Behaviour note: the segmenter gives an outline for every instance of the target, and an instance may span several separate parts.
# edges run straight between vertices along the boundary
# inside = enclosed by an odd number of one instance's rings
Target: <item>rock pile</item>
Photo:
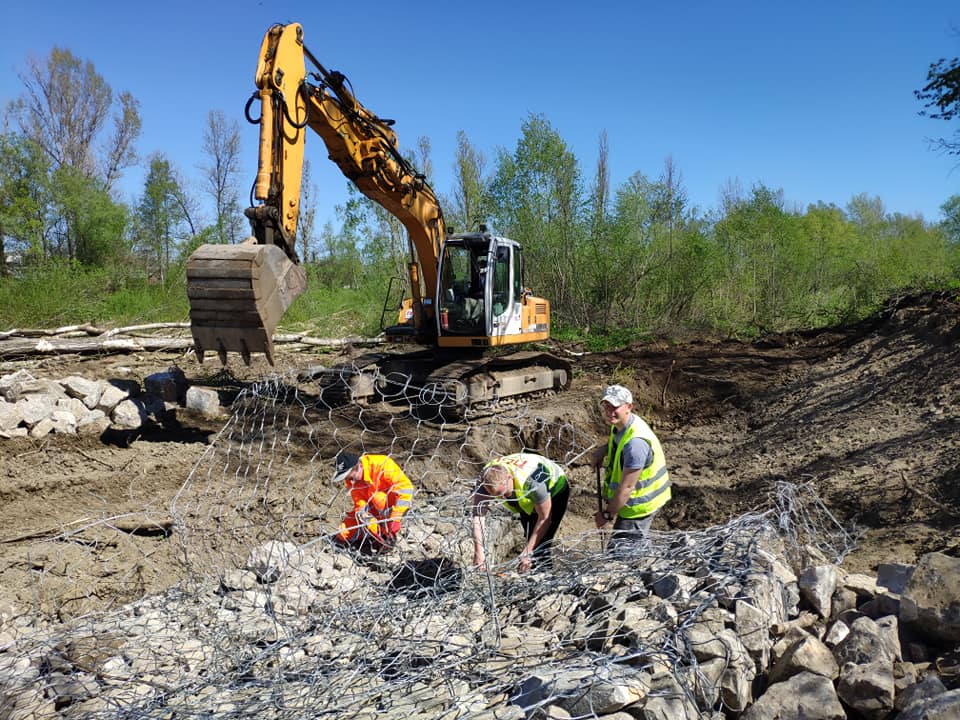
[[[324,537],[302,545],[279,539],[252,548],[242,566],[224,569],[218,579],[196,575],[175,590],[104,615],[60,625],[35,626],[4,612],[0,631],[0,717],[37,718],[291,718],[347,717],[385,720],[567,718],[662,720],[740,718],[744,720],[938,719],[959,718],[960,560],[936,553],[923,556],[916,566],[882,565],[876,577],[849,574],[809,545],[792,546],[764,515],[745,517],[702,533],[657,533],[646,550],[618,558],[600,552],[593,534],[559,547],[552,570],[518,575],[507,562],[482,572],[469,567],[467,519],[446,517],[433,506],[413,519],[393,556],[369,559],[338,551]],[[491,524],[501,545],[514,525]],[[459,551],[449,558],[430,555],[438,546]]]
[[[74,434],[99,434],[111,427],[123,430],[135,430],[150,422],[161,422],[165,414],[174,408],[183,406],[209,414],[216,414],[220,408],[216,392],[200,387],[188,387],[184,373],[176,367],[146,376],[142,384],[136,379],[91,380],[75,375],[58,380],[38,378],[23,370],[0,377],[0,439],[23,437],[39,438],[51,433]]]

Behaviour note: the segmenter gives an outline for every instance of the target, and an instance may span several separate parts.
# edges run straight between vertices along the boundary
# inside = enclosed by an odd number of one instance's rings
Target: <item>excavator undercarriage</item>
[[[421,415],[449,420],[470,419],[498,412],[518,400],[542,396],[568,389],[572,378],[572,369],[569,363],[549,353],[522,351],[486,357],[470,357],[443,355],[432,349],[403,353],[368,353],[337,366],[308,368],[300,373],[299,381],[317,381],[322,402],[330,407],[348,403],[367,404],[383,402],[408,406]]]

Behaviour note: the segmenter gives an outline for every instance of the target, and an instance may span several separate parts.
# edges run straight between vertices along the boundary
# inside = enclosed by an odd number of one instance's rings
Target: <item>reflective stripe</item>
[[[673,482],[668,481],[650,493],[637,497],[631,496],[626,504],[630,506],[642,505],[650,502],[656,498],[662,493],[670,489]]]
[[[648,495],[654,496],[661,491],[656,489],[659,485],[658,481],[667,471],[664,466],[652,477],[646,481],[638,480],[630,499],[630,504],[638,504],[633,500],[641,499],[647,495],[642,495],[638,496],[638,493],[647,493],[648,490],[655,490]]]
[[[640,476],[627,501],[617,514],[624,519],[637,519],[649,515],[664,505],[671,497],[671,484],[662,448],[658,439],[645,421],[635,415],[633,420],[622,436],[618,445],[614,449],[613,440],[616,428],[612,425],[608,441],[607,455],[605,462],[607,470],[604,481],[605,496],[608,501],[613,498],[622,480],[622,453],[625,446],[635,437],[639,437],[649,444],[653,457],[652,463],[640,471]]]

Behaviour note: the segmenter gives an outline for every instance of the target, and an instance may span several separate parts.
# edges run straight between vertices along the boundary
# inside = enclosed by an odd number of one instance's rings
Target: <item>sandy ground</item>
[[[901,299],[876,317],[853,327],[771,338],[755,343],[700,341],[640,344],[609,354],[572,354],[577,348],[556,346],[556,353],[569,353],[576,371],[570,391],[531,402],[530,411],[600,437],[605,430],[596,405],[601,387],[619,381],[634,390],[636,410],[655,426],[668,455],[675,497],[655,521],[660,529],[697,529],[717,524],[766,505],[778,482],[796,483],[814,490],[841,526],[860,538],[842,564],[852,571],[872,572],[880,562],[913,562],[926,551],[960,555],[960,308],[954,296],[943,293]],[[0,602],[12,604],[14,612],[41,612],[62,617],[95,608],[111,607],[170,584],[181,548],[165,524],[171,501],[226,422],[179,410],[169,422],[130,434],[108,432],[97,437],[52,436],[39,440],[0,440]],[[73,373],[90,378],[141,377],[177,365],[191,382],[230,391],[270,370],[260,362],[225,373],[209,362],[201,367],[190,354],[158,353],[131,355],[45,357],[0,363],[0,375],[24,368],[39,377],[60,378]],[[588,480],[574,493],[563,533],[589,529],[596,502],[588,472],[579,472]],[[305,367],[319,360],[307,352],[280,352],[279,367]],[[101,533],[104,518],[117,517],[123,541]],[[74,532],[96,523],[96,532]]]

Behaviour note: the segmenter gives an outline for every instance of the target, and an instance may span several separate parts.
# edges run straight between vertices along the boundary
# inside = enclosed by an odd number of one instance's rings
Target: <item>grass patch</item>
[[[636,328],[609,328],[605,330],[593,330],[586,332],[579,328],[555,325],[552,330],[552,336],[554,340],[580,344],[586,350],[590,352],[607,352],[617,350],[640,341],[646,341],[650,339],[649,333],[644,330]]]
[[[5,328],[50,328],[67,325],[90,323],[100,327],[111,327],[152,322],[187,321],[189,314],[185,283],[181,280],[164,285],[147,283],[143,278],[104,268],[88,268],[65,262],[47,264],[42,267],[28,270],[23,276],[3,278],[0,282],[0,315]]]

